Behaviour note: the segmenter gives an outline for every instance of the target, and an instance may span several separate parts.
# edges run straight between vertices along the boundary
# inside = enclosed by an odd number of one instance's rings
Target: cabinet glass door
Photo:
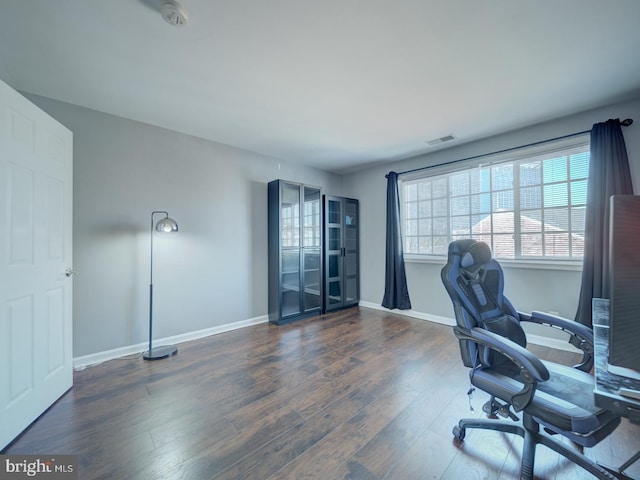
[[[358,269],[358,230],[358,204],[357,200],[349,199],[345,199],[344,204],[343,230],[344,240],[343,260],[344,276],[344,299],[346,304],[357,302],[359,298],[358,283],[357,279],[359,274]]]
[[[320,190],[316,188],[304,187],[304,217],[303,221],[304,229],[304,247],[310,247],[321,248],[321,197]]]
[[[327,297],[328,306],[337,305],[342,303],[342,260],[340,254],[329,254],[328,259]]]
[[[281,292],[281,299],[282,317],[300,313],[300,248],[287,248],[282,250]]]
[[[281,202],[280,206],[281,226],[281,313],[283,317],[301,313],[301,281],[300,258],[300,185],[283,183],[281,187]]]
[[[326,232],[327,236],[326,241],[326,282],[327,294],[326,296],[327,308],[343,304],[343,269],[342,256],[343,252],[342,237],[342,203],[340,199],[327,198],[326,202],[326,219],[327,225]]]
[[[281,247],[300,247],[300,186],[297,185],[282,183],[281,197],[282,196],[280,209],[281,223]]]
[[[322,299],[321,294],[321,228],[321,194],[320,189],[304,186],[303,227],[303,264],[304,268],[303,273],[303,311],[320,308]]]
[[[321,272],[320,257],[321,259],[320,248],[316,249],[304,248],[304,308],[306,310],[321,307]]]

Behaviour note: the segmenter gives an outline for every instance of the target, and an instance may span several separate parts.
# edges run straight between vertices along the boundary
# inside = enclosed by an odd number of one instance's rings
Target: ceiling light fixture
[[[163,18],[170,24],[174,26],[185,26],[188,22],[188,13],[186,9],[175,0],[164,0],[160,7],[160,11]]]

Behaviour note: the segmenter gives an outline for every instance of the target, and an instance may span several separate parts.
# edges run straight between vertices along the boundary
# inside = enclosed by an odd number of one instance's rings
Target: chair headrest
[[[492,257],[491,248],[484,242],[476,242],[471,244],[467,250],[462,253],[460,266],[470,274],[476,274],[479,269],[490,261]]]

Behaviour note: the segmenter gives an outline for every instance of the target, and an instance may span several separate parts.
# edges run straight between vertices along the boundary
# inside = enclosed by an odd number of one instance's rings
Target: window
[[[531,151],[518,151],[509,159],[437,175],[401,181],[402,216],[405,253],[409,255],[432,256],[446,256],[448,245],[452,240],[470,237],[490,245],[496,257],[504,259],[559,260],[581,260],[583,255],[585,214],[589,157],[589,145],[583,142],[578,145],[566,146],[542,153]]]

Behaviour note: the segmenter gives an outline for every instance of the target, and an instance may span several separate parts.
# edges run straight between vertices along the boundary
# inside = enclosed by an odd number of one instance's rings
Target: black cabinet
[[[278,325],[309,316],[321,313],[322,303],[322,236],[321,219],[322,209],[320,188],[282,180],[274,180],[268,184],[268,303],[269,321]]]
[[[323,218],[324,232],[324,289],[323,308],[325,312],[358,304],[360,295],[359,288],[359,203],[357,199],[328,196],[324,196]]]

